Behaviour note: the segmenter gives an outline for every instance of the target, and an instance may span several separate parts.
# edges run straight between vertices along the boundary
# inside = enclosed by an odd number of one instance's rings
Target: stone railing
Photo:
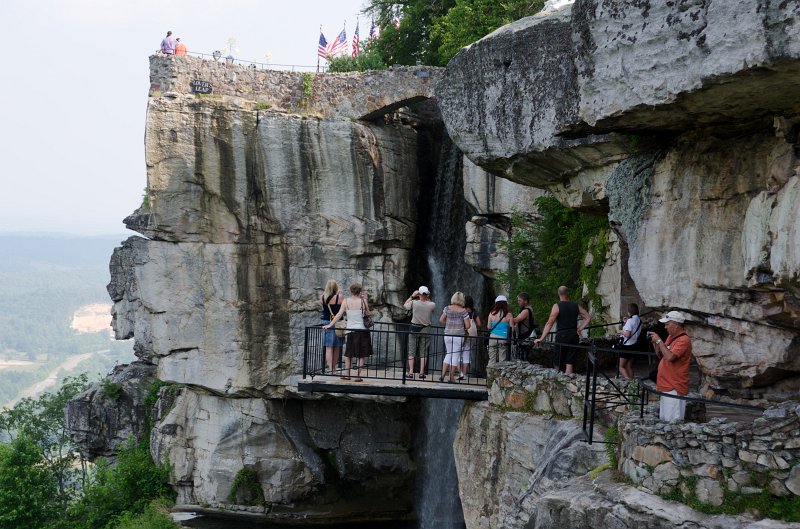
[[[640,418],[638,413],[626,416],[621,421],[620,469],[637,485],[655,494],[666,494],[677,490],[685,495],[694,495],[699,501],[716,506],[722,505],[726,492],[748,494],[759,493],[765,490],[776,496],[800,495],[800,402],[789,401],[768,409],[750,425],[731,423],[722,418],[715,418],[706,423],[665,423],[649,413]]]
[[[585,385],[585,375],[568,374],[534,364],[514,362],[502,362],[488,368],[489,403],[510,411],[524,411],[541,414],[550,414],[567,418],[579,418],[583,416],[583,409]],[[598,418],[604,423],[612,424],[627,411],[626,406],[620,405],[615,408],[603,410]],[[606,392],[609,388],[609,382],[602,378],[597,378],[598,392]],[[624,380],[617,381],[624,386]]]
[[[266,108],[329,117],[356,119],[373,119],[411,103],[434,98],[434,86],[442,69],[431,67],[397,67],[393,69],[344,73],[308,73],[260,69],[188,56],[158,55],[150,56],[150,96],[155,97],[167,92],[206,94],[210,97],[233,96],[257,102]]]

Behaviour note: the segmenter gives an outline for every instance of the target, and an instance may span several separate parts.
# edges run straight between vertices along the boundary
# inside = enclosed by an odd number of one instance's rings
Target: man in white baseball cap
[[[669,335],[663,342],[657,333],[651,332],[647,333],[660,360],[657,378],[656,389],[661,392],[684,396],[689,392],[689,369],[692,353],[692,343],[684,328],[686,316],[678,311],[669,311],[659,321],[664,324]],[[686,401],[662,396],[660,404],[660,419],[666,421],[683,420],[685,411]]]
[[[408,374],[410,378],[414,379],[414,368],[415,358],[418,353],[420,358],[419,367],[419,379],[425,379],[426,362],[430,349],[431,325],[436,306],[434,302],[430,301],[430,290],[425,286],[421,286],[404,302],[404,309],[412,311],[408,348]]]

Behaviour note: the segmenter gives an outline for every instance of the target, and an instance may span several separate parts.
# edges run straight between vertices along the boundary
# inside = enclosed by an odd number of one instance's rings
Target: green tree
[[[429,65],[439,65],[444,64],[439,55],[440,42],[432,36],[431,31],[436,20],[445,15],[450,8],[455,5],[455,0],[407,0],[399,2],[392,2],[381,0],[373,0],[365,11],[373,17],[380,29],[380,37],[375,45],[387,65],[413,65],[418,63]],[[399,26],[395,27],[395,18],[399,19]]]
[[[456,0],[455,6],[449,9],[445,15],[436,19],[432,32],[432,42],[439,42],[438,53],[438,59],[441,64],[445,64],[462,48],[476,41],[500,27],[514,21],[534,14],[540,11],[544,4],[544,0],[510,0],[506,2],[499,2],[491,0]]]
[[[112,466],[108,461],[99,460],[84,489],[81,499],[70,507],[68,517],[74,527],[82,529],[100,529],[127,513],[133,515],[142,513],[151,501],[158,498],[166,498],[174,502],[175,495],[168,485],[169,471],[168,467],[160,467],[155,465],[151,457],[148,443],[143,442],[138,444],[132,440],[118,453],[116,463]]]
[[[590,215],[573,210],[561,204],[552,195],[535,199],[535,215],[528,215],[517,212],[512,215],[512,234],[506,245],[510,262],[509,271],[499,274],[498,280],[513,294],[524,290],[530,294],[535,319],[539,328],[547,320],[559,286],[566,285],[579,293],[585,284],[589,293],[580,300],[585,306],[591,306],[594,312],[598,314],[602,306],[596,288],[607,251],[606,235],[608,230],[607,220],[603,217]],[[587,252],[591,253],[593,257],[589,266],[584,265]]]
[[[541,10],[545,0],[510,0],[503,2],[488,0],[408,0],[397,2],[381,0],[372,0],[365,12],[373,17],[382,32],[375,46],[387,65],[413,65],[418,63],[443,67],[461,48],[474,42],[501,26],[524,17],[534,14]],[[395,26],[395,20],[399,20],[399,26]]]
[[[82,374],[76,377],[68,377],[56,393],[44,393],[36,399],[24,398],[11,409],[4,409],[0,414],[0,430],[9,438],[13,439],[24,436],[40,448],[43,465],[50,473],[56,484],[56,493],[50,497],[63,513],[66,509],[69,501],[75,494],[75,490],[85,477],[86,462],[75,449],[70,437],[65,418],[64,411],[68,402],[88,387],[87,374]]]
[[[358,71],[379,70],[386,69],[386,65],[380,52],[376,46],[374,40],[360,43],[359,52],[355,57],[348,56],[344,56],[333,58],[328,58],[329,65],[327,72],[341,72]]]
[[[46,526],[57,516],[58,510],[53,500],[57,492],[55,481],[44,461],[41,447],[29,436],[22,434],[15,438],[10,444],[0,445],[0,529],[39,529]]]

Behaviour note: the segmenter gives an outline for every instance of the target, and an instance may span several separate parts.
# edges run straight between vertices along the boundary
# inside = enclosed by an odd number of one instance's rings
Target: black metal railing
[[[457,368],[452,382],[469,385],[485,385],[486,366],[491,363],[512,359],[514,340],[489,336],[486,331],[479,331],[477,336],[446,337],[443,327],[432,326],[420,331],[409,323],[376,322],[369,332],[373,354],[365,359],[359,375],[357,358],[353,358],[349,374],[346,370],[345,359],[346,344],[336,352],[335,368],[332,373],[326,365],[324,339],[326,331],[319,325],[306,327],[303,364],[303,378],[322,376],[346,376],[380,380],[398,380],[404,384],[410,380],[425,382],[449,382],[449,373],[442,375],[443,363],[447,359]],[[413,371],[409,373],[409,346],[419,339],[422,345],[421,350],[415,356]],[[445,338],[452,342],[452,356],[448,359]],[[419,377],[422,357],[426,362],[423,379]]]

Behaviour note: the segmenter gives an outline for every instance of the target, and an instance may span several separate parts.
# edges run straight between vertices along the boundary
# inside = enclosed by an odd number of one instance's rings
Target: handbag
[[[335,322],[334,327],[336,336],[340,338],[344,338],[346,333],[347,326],[347,322],[343,320],[338,320],[340,321]]]
[[[363,321],[365,328],[372,328],[374,325],[374,321],[370,314],[366,314],[366,306],[364,301],[362,298],[362,313]]]

